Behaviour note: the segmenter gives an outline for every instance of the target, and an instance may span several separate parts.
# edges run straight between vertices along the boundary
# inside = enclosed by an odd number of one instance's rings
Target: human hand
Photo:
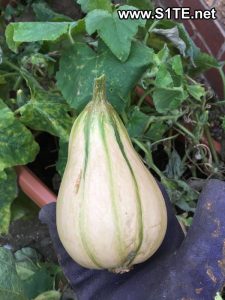
[[[183,233],[174,213],[167,194],[162,186],[160,187],[164,197],[167,208],[168,220],[168,225],[166,235],[162,244],[156,253],[144,263],[138,264],[129,272],[124,274],[115,274],[105,270],[92,270],[82,267],[72,260],[63,247],[59,239],[56,227],[56,207],[55,203],[49,204],[42,208],[40,214],[40,220],[48,225],[49,230],[58,259],[66,277],[77,294],[79,300],[88,300],[92,299],[101,300],[160,300],[164,299],[169,300],[209,300],[214,299],[216,292],[221,290],[225,282],[225,183],[218,180],[210,180],[206,185],[200,196],[192,225],[185,239]]]

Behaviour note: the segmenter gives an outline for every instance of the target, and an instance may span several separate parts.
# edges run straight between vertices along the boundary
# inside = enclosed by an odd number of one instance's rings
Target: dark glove
[[[217,291],[220,291],[225,283],[225,183],[218,180],[210,180],[206,185],[200,196],[192,225],[185,239],[184,235],[176,218],[168,197],[164,189],[161,187],[167,207],[168,219],[168,226],[165,238],[161,246],[158,250],[150,259],[143,263],[135,265],[133,269],[129,272],[121,275],[112,273],[105,270],[90,270],[80,266],[72,260],[63,247],[59,239],[56,228],[55,215],[56,205],[52,203],[42,208],[40,212],[40,220],[48,225],[50,233],[58,259],[66,277],[77,294],[79,300],[88,300],[92,299],[101,300],[195,300],[214,300]]]

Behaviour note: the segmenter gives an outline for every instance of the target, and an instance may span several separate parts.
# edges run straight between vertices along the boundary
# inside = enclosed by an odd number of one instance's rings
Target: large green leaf
[[[17,274],[16,270],[13,256],[10,251],[1,247],[0,248],[0,299],[3,300],[28,300],[28,299],[24,294],[23,286],[19,277]]]
[[[6,178],[4,179],[0,179],[0,234],[4,234],[8,232],[9,225],[11,216],[11,209],[10,211],[11,204],[16,197],[17,195],[17,177],[15,171],[12,169],[7,169],[6,172]]]
[[[85,44],[77,43],[63,53],[60,62],[60,69],[56,76],[57,78],[57,84],[64,97],[73,108],[81,110],[91,99],[94,79],[98,76],[104,73],[106,75],[108,100],[120,111],[125,107],[127,97],[130,91],[140,78],[152,61],[153,57],[153,50],[135,41],[132,45],[131,52],[127,61],[123,63],[116,58],[105,46],[100,48],[98,53],[95,52]]]
[[[61,298],[61,293],[59,291],[53,290],[51,291],[47,291],[37,296],[34,300],[60,300]]]
[[[66,166],[66,165],[68,157],[68,142],[64,142],[64,141],[60,139],[59,144],[58,159],[56,164],[56,168],[58,172],[62,177]]]
[[[120,60],[124,62],[128,57],[130,52],[132,39],[138,31],[138,27],[140,26],[144,27],[146,22],[145,20],[141,19],[133,20],[129,19],[125,20],[119,19],[117,11],[111,13],[104,10],[98,10],[94,10],[89,13],[88,14],[85,19],[86,23],[86,29],[89,34],[93,34],[96,30],[103,41],[104,41],[116,57]],[[131,10],[136,9],[135,7],[124,5],[126,6],[120,6],[118,10]]]
[[[55,12],[49,7],[47,3],[43,2],[37,2],[39,3],[34,3],[33,2],[32,7],[36,16],[36,20],[39,21],[55,21],[53,22],[60,21],[58,22],[67,21],[74,21],[69,17]]]
[[[153,2],[150,0],[141,0],[143,1],[137,0],[126,0],[126,2],[127,4],[138,8],[144,10],[149,10],[153,9]]]
[[[158,71],[156,75],[155,81],[155,85],[158,87],[169,87],[173,85],[173,81],[172,77],[170,73],[167,69],[167,68],[166,64],[161,64],[159,67]]]
[[[184,211],[189,212],[194,212],[195,210],[196,205],[198,197],[198,192],[197,192],[193,189],[184,181],[177,179],[170,179],[165,177],[162,179],[162,183],[166,189],[173,204],[175,205]]]
[[[182,87],[176,87],[168,88],[170,87],[161,88],[156,88],[153,93],[153,99],[156,110],[160,113],[166,113],[179,108],[180,104],[188,97],[188,95],[186,91],[184,91]]]
[[[58,136],[63,140],[66,141],[68,140],[73,120],[68,113],[70,109],[68,105],[62,97],[56,94],[53,94],[44,90],[34,78],[30,77],[28,73],[24,69],[21,73],[26,80],[31,92],[31,99],[28,103],[21,107],[19,111],[21,115],[20,121],[33,129],[48,132],[53,135]]]
[[[6,168],[11,167],[17,165],[24,165],[34,160],[39,150],[39,146],[35,141],[30,131],[22,124],[21,124],[17,118],[15,118],[13,113],[4,103],[0,98],[0,146],[1,144],[0,151],[0,172]]]
[[[193,85],[187,85],[187,90],[190,95],[197,100],[201,101],[201,99],[206,93],[205,89],[204,88],[201,84],[195,84]]]
[[[55,279],[55,275],[59,272],[59,267],[53,264],[43,263],[41,262],[41,258],[39,254],[34,249],[27,247],[17,251],[15,254],[16,269],[24,287],[25,294],[27,295],[28,299],[33,299],[39,295],[39,294],[49,290],[53,290]]]
[[[139,108],[136,107],[133,111],[127,125],[127,129],[130,137],[134,138],[137,137],[141,136],[144,132],[146,125],[149,119],[149,116],[140,111]]]
[[[38,216],[39,211],[39,207],[27,196],[20,190],[18,195],[11,205],[11,222],[12,222],[19,219],[24,219],[22,220],[29,219],[33,219],[33,218]]]
[[[92,10],[97,9],[101,9],[111,11],[111,1],[109,0],[77,0],[77,3],[81,5],[81,7],[82,11],[86,13]]]
[[[7,44],[12,51],[16,52],[19,45],[23,42],[47,41],[54,41],[64,34],[69,33],[70,30],[75,27],[79,23],[74,21],[75,22],[24,22],[10,23],[7,27],[5,32]]]
[[[162,29],[161,27],[160,29],[156,28],[151,31],[157,34],[161,35],[165,37],[170,41],[172,42],[174,46],[178,49],[183,56],[185,56],[186,46],[186,45],[182,38],[180,37],[178,27],[176,26],[172,28]]]

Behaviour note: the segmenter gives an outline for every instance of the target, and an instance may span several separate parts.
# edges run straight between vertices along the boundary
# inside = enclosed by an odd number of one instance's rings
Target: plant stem
[[[218,69],[219,72],[223,83],[223,88],[224,98],[225,96],[225,75],[223,69],[224,65],[219,68]]]
[[[156,26],[159,22],[159,20],[157,20],[153,22],[149,28],[145,36],[144,40],[144,44],[146,45],[148,41],[149,36],[151,32]]]
[[[19,76],[16,81],[13,87],[13,89],[15,92],[18,88],[20,84],[23,79],[22,76]]]
[[[211,106],[216,106],[225,105],[225,100],[220,100],[222,101],[219,101],[215,103],[210,103]]]
[[[69,28],[68,34],[69,38],[69,39],[72,45],[75,43],[75,42],[73,38],[71,33],[72,27],[71,25]]]
[[[164,174],[157,168],[153,161],[151,152],[149,151],[148,150],[144,144],[139,141],[135,138],[132,138],[132,141],[142,150],[143,150],[146,156],[146,158],[148,162],[149,167],[152,168],[161,179],[161,181],[164,177],[165,178]]]
[[[190,137],[195,141],[196,141],[196,137],[185,127],[178,122],[175,122],[175,125],[184,133]]]
[[[219,159],[213,143],[213,142],[209,129],[208,125],[205,125],[204,130],[208,143],[210,149],[214,160],[217,166],[219,165]]]
[[[1,75],[4,77],[9,77],[18,75],[18,73],[16,72],[12,72],[10,73],[0,74]]]
[[[186,75],[186,78],[190,81],[195,84],[200,84],[188,75]]]
[[[127,115],[125,111],[122,111],[121,114],[122,119],[125,125],[126,124],[128,123],[128,119]]]
[[[157,144],[162,142],[169,141],[177,137],[178,137],[179,134],[175,134],[175,135],[167,137],[168,138],[165,138],[158,140],[151,144],[151,146],[153,146]]]
[[[144,132],[146,132],[149,128],[149,127],[151,124],[152,123],[156,121],[159,122],[170,120],[174,120],[176,121],[179,117],[183,115],[182,113],[181,115],[177,116],[150,116],[148,121],[145,127]]]
[[[151,89],[149,90],[148,90],[142,95],[137,104],[138,107],[141,107],[142,104],[145,99],[145,97],[149,95],[150,93],[151,95],[152,89]]]
[[[20,72],[20,68],[16,66],[16,65],[11,62],[7,60],[4,60],[3,63],[4,64],[17,71]]]

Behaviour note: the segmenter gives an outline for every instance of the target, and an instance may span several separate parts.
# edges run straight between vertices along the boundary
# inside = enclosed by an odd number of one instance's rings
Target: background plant
[[[44,132],[56,137],[58,156],[55,166],[58,173],[62,176],[66,161],[69,134],[73,121],[91,98],[93,79],[103,73],[106,73],[108,98],[119,113],[129,133],[135,147],[153,173],[165,186],[175,207],[178,217],[188,226],[191,222],[203,180],[211,177],[224,178],[224,163],[215,151],[211,136],[209,121],[209,113],[220,101],[212,97],[213,93],[208,86],[204,86],[201,75],[210,68],[218,68],[223,76],[222,63],[205,53],[195,46],[182,24],[167,20],[158,21],[132,20],[119,20],[116,9],[152,9],[153,4],[148,1],[123,1],[119,4],[114,4],[107,0],[96,1],[80,0],[78,2],[83,12],[83,18],[75,20],[66,15],[55,12],[45,1],[28,1],[24,4],[6,6],[1,15],[0,66],[0,233],[7,233],[12,215],[11,206],[18,193],[14,166],[27,164],[35,159],[42,144],[38,145],[36,137]],[[33,22],[13,22],[25,11],[33,11]],[[207,145],[203,142],[206,137]]]

